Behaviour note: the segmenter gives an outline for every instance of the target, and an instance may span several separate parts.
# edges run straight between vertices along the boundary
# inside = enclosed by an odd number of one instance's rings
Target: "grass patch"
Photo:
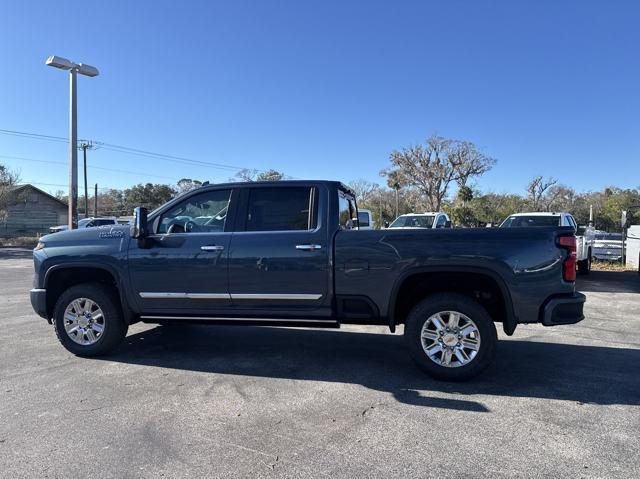
[[[592,262],[592,270],[597,271],[625,271],[625,268],[621,261],[609,261],[595,260],[595,258]]]

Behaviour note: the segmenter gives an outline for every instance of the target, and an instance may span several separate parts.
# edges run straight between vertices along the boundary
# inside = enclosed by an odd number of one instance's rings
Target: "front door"
[[[132,240],[129,254],[130,278],[142,314],[161,313],[183,315],[207,315],[227,309],[230,305],[228,285],[228,258],[231,234],[227,219],[232,189],[213,189],[191,195],[170,207],[158,217],[153,219],[150,226],[154,230],[142,247]]]
[[[320,201],[320,194],[327,195],[326,191],[310,186],[287,185],[277,186],[267,185],[257,186],[244,190],[238,213],[239,220],[231,242],[229,258],[229,288],[234,309],[252,316],[264,314],[283,317],[301,315],[322,317],[331,315],[331,302],[328,294],[330,277],[329,273],[330,243],[328,239],[324,211],[319,211],[319,204],[325,205],[326,201]]]

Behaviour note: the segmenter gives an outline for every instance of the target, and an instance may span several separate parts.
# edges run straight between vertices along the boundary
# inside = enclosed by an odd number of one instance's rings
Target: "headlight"
[[[34,249],[34,251],[36,251],[41,250],[45,248],[45,243],[41,241],[39,241],[37,245]]]

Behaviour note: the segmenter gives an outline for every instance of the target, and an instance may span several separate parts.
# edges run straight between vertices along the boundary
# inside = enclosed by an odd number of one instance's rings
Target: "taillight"
[[[566,281],[572,282],[576,280],[576,250],[577,248],[575,236],[562,236],[558,238],[558,243],[560,247],[568,251],[568,255],[563,264],[563,279]]]

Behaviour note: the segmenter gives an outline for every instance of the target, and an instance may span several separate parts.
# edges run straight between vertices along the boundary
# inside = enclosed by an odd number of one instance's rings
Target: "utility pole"
[[[98,185],[96,182],[94,192],[94,217],[97,217],[98,215]]]
[[[79,148],[83,150],[84,172],[84,185],[85,207],[85,218],[88,217],[89,206],[88,205],[88,193],[87,170],[87,149],[93,149],[94,145],[90,142],[84,141]]]

